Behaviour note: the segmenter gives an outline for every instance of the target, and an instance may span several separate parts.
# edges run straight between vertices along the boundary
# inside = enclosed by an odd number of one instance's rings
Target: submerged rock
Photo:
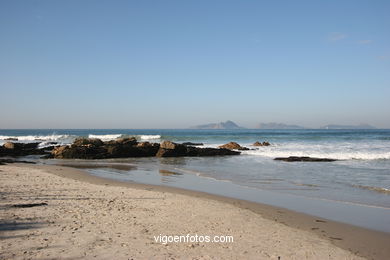
[[[233,142],[229,142],[229,143],[219,146],[219,148],[227,149],[232,150],[249,150],[249,148],[243,147],[238,144],[239,143]]]
[[[330,162],[337,161],[337,159],[323,158],[307,157],[303,157],[292,156],[288,157],[278,157],[273,160],[278,160],[288,162]]]

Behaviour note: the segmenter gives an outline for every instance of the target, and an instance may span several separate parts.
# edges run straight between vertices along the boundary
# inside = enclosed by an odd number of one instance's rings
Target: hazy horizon
[[[251,128],[260,123],[274,122],[316,128],[329,124],[354,125],[365,123],[380,128],[390,128],[390,32],[390,1],[328,1],[324,2],[302,1],[269,2],[251,1],[83,1],[6,1],[0,1],[0,33],[2,37],[0,67],[0,129],[182,129],[197,125],[231,120],[241,126]]]
[[[171,129],[186,130],[184,129],[193,130],[203,130],[201,129],[195,129],[191,128],[199,125],[197,125],[191,125],[191,126],[176,128],[161,128],[157,127],[151,128],[119,128],[121,127],[115,128],[0,128],[0,130],[30,130],[28,129],[37,130],[41,130],[39,129],[46,130],[87,130],[91,129],[96,130],[130,130],[135,129],[133,130],[141,129],[139,130],[146,129],[156,129],[156,130],[160,129],[164,129],[168,130]],[[334,124],[330,123],[332,124],[325,124],[313,127],[309,127],[304,125],[295,124],[285,124],[288,125],[296,125],[302,127],[307,130],[320,130],[322,126],[323,127],[329,125],[353,126],[358,126],[365,123],[358,124],[354,125],[342,124]],[[233,121],[235,123],[239,126],[249,130],[256,129],[262,130],[260,129],[255,126],[260,123],[267,123],[265,124],[271,123],[284,124],[286,123],[280,122],[260,122],[254,125],[245,126],[235,121]],[[382,129],[390,129],[390,128],[380,128],[374,125],[373,125],[368,124],[373,127],[374,127],[379,130]],[[205,124],[223,123],[222,122],[222,121],[220,122],[209,122]],[[210,130],[224,130],[222,129],[207,129]],[[229,129],[232,130],[240,130],[238,129]],[[228,121],[232,121],[233,120],[226,120]],[[206,125],[204,124],[199,124],[202,125]],[[268,129],[263,129],[263,130],[267,130]]]

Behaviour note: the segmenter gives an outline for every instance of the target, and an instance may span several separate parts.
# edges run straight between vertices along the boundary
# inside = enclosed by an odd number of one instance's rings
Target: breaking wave
[[[88,137],[91,138],[95,138],[99,139],[103,141],[108,141],[113,140],[119,138],[123,136],[122,134],[111,134],[101,135],[89,134]]]
[[[340,143],[334,144],[322,144],[318,145],[308,144],[301,144],[296,143],[292,144],[281,144],[264,147],[256,148],[256,150],[244,151],[243,154],[255,155],[258,156],[275,158],[276,157],[305,156],[323,158],[329,158],[341,160],[378,160],[382,159],[386,160],[390,159],[390,149],[387,145],[377,144],[379,143],[366,145],[354,143],[356,144],[349,143],[345,144]]]
[[[51,135],[36,135],[16,136],[6,136],[2,135],[0,136],[0,140],[5,141],[19,141],[23,142],[40,141],[59,141],[73,137],[70,135],[59,135],[53,134]]]
[[[161,135],[139,135],[141,136],[136,136],[138,137],[142,140],[148,140],[161,139]]]
[[[354,187],[362,189],[369,190],[380,193],[390,195],[390,189],[378,187],[369,186],[361,185],[351,185]]]

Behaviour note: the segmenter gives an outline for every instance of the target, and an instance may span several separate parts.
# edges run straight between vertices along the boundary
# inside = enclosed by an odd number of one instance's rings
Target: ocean
[[[252,150],[242,152],[240,156],[168,158],[135,158],[92,161],[72,160],[43,160],[31,155],[28,159],[35,160],[40,163],[78,165],[92,174],[109,178],[150,184],[163,185],[195,190],[276,205],[311,214],[323,214],[328,204],[364,208],[364,215],[368,210],[379,213],[371,220],[378,222],[377,218],[389,217],[381,227],[369,227],[381,229],[390,222],[390,130],[263,130],[249,129],[231,130],[147,129],[42,129],[37,130],[0,130],[0,144],[5,143],[7,138],[18,138],[18,142],[41,142],[42,148],[52,142],[69,145],[78,136],[101,138],[104,141],[127,136],[134,136],[141,141],[158,142],[165,140],[176,142],[187,142],[204,143],[203,147],[215,147],[233,141]],[[287,157],[289,156],[305,156],[338,159],[334,162],[284,162],[272,160],[276,157]],[[318,213],[313,205],[306,209],[299,201],[315,201],[314,205],[323,205],[319,209],[323,213]],[[251,145],[257,141],[268,141],[272,145],[265,147],[255,147]],[[345,221],[345,219],[332,217],[337,220]],[[368,225],[356,223],[363,226]]]

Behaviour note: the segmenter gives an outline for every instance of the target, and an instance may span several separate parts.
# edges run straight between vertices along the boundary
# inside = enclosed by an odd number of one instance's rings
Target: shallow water
[[[69,160],[51,160],[49,164],[60,164],[64,166],[70,166],[83,169],[93,175],[123,181],[182,188],[190,190],[198,191],[272,205],[316,216],[350,224],[367,228],[386,232],[390,232],[390,208],[365,204],[348,202],[301,195],[290,191],[309,191],[316,187],[309,185],[298,185],[302,189],[263,189],[258,187],[241,185],[231,181],[223,181],[204,175],[199,175],[199,172],[191,170],[185,167],[186,163],[193,160],[194,158],[140,158],[136,159],[116,159],[99,161]],[[266,185],[270,182],[279,181],[282,179],[268,178],[258,182]],[[201,163],[203,158],[196,163]],[[177,165],[181,165],[180,169]],[[218,158],[222,160],[225,158]]]

